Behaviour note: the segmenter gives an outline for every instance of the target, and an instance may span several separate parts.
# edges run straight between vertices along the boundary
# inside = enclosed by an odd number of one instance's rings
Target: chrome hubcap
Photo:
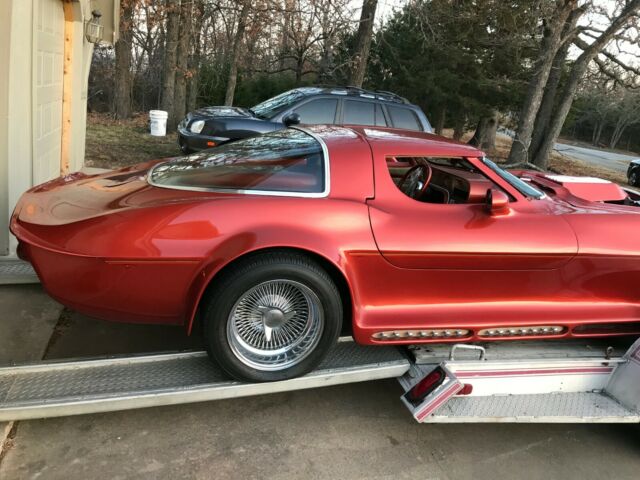
[[[227,337],[233,353],[241,362],[258,370],[275,371],[288,368],[300,362],[312,352],[319,342],[324,324],[323,310],[320,301],[315,293],[305,285],[294,281],[281,279],[264,282],[250,289],[239,298],[232,309],[227,322]]]

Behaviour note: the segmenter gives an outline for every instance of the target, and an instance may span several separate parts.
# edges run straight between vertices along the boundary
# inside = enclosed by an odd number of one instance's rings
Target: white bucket
[[[157,110],[152,110],[149,112],[150,126],[150,134],[153,136],[166,136],[166,131],[168,115],[167,111]]]

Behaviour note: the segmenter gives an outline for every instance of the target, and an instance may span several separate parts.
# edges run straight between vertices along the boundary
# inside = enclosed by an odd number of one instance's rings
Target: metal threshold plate
[[[640,423],[640,415],[626,408],[604,393],[594,392],[580,392],[578,393],[562,393],[486,396],[461,396],[452,398],[424,422],[427,423],[479,423],[483,422],[500,423]]]
[[[112,411],[231,398],[335,385],[363,381],[398,377],[409,369],[409,360],[395,347],[360,346],[351,341],[339,341],[330,352],[319,368],[302,377],[284,381],[265,383],[244,383],[231,380],[210,360],[205,352],[192,352],[46,363],[0,368],[0,421],[29,419]]]
[[[0,262],[0,285],[31,283],[38,283],[39,281],[38,277],[30,263],[16,259],[4,260],[3,258]]]

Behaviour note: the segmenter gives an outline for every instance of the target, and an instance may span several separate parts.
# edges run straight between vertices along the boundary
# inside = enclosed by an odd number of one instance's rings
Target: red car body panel
[[[93,176],[71,175],[34,188],[22,197],[12,217],[12,231],[20,240],[20,255],[32,262],[47,291],[62,303],[87,314],[114,321],[192,325],[200,299],[219,271],[245,254],[271,248],[295,248],[323,258],[343,276],[351,295],[354,338],[362,344],[377,343],[371,336],[378,332],[402,329],[457,328],[470,330],[467,340],[478,340],[479,329],[507,326],[563,325],[565,336],[619,334],[599,324],[628,324],[627,332],[640,330],[640,248],[638,207],[582,200],[560,183],[533,172],[520,172],[549,194],[540,200],[529,199],[481,162],[482,151],[428,134],[376,128],[318,126],[309,128],[327,147],[330,165],[330,193],[324,199],[191,191],[151,186],[145,178],[151,162],[113,173]],[[409,156],[463,157],[485,176],[475,185],[479,190],[487,181],[511,197],[508,214],[491,216],[483,203],[434,204],[415,201],[401,193],[389,175],[388,160]],[[384,343],[412,343],[447,339],[399,340]],[[612,192],[598,187],[591,200]],[[598,325],[592,331],[572,330],[590,324]]]

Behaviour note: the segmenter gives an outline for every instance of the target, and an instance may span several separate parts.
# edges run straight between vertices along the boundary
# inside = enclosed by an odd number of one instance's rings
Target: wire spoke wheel
[[[292,280],[278,279],[263,282],[251,288],[242,294],[232,308],[227,321],[227,338],[233,354],[244,364],[258,370],[267,371],[276,371],[286,369],[303,361],[318,346],[324,327],[324,312],[318,296],[306,285]]]

